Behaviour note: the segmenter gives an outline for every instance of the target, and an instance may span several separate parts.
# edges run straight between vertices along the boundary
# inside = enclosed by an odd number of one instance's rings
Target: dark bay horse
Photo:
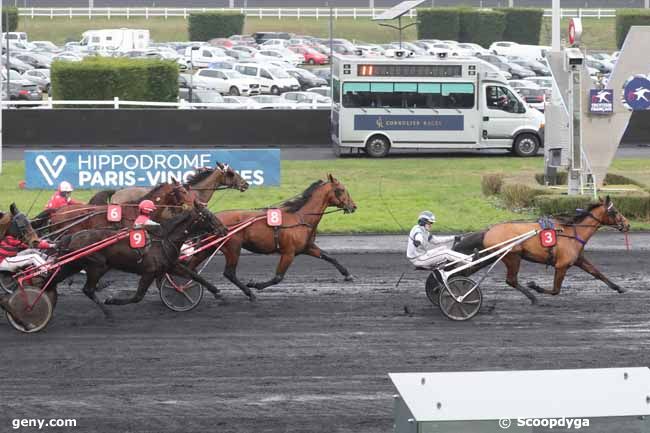
[[[251,300],[255,297],[249,288],[261,289],[280,283],[296,255],[305,254],[322,259],[332,264],[348,281],[352,279],[350,273],[338,261],[321,250],[315,243],[315,239],[318,225],[327,208],[333,206],[341,209],[346,213],[353,213],[357,207],[343,184],[336,180],[331,174],[326,181],[319,180],[313,183],[298,197],[285,202],[278,207],[282,213],[282,226],[276,228],[268,226],[265,218],[259,220],[233,235],[222,249],[226,261],[223,275],[243,291]],[[275,275],[271,280],[263,282],[251,282],[245,285],[237,277],[236,270],[242,247],[254,253],[267,254],[279,253],[281,257],[276,269]],[[218,212],[216,215],[226,226],[230,227],[250,219],[266,215],[266,210],[233,211]],[[198,253],[189,260],[188,267],[194,269],[213,253],[215,249],[207,249]]]
[[[82,291],[101,308],[107,318],[111,317],[110,311],[103,305],[122,305],[141,302],[152,282],[168,273],[192,279],[211,290],[215,297],[220,297],[218,289],[198,274],[178,261],[181,246],[189,237],[209,233],[222,236],[227,233],[226,227],[205,207],[199,205],[162,222],[158,230],[148,232],[152,243],[141,251],[131,248],[128,238],[65,265],[53,280],[49,291],[56,291],[57,284],[82,270],[86,270],[86,281]],[[141,275],[137,290],[131,298],[108,298],[102,304],[96,295],[97,286],[100,280],[111,269]],[[100,241],[113,235],[118,231],[107,229],[98,229],[94,230],[86,230],[65,236],[57,246],[60,253],[68,253]]]
[[[625,291],[606,277],[584,256],[584,247],[601,226],[613,226],[626,233],[630,227],[627,220],[615,207],[609,196],[605,200],[601,200],[587,209],[578,211],[577,215],[569,219],[553,218],[557,233],[557,244],[549,250],[541,245],[540,239],[536,236],[517,246],[502,259],[507,271],[506,282],[527,296],[534,305],[536,298],[528,289],[534,290],[539,293],[555,295],[559,294],[567,271],[571,266],[576,266],[603,282],[612,289],[620,293]],[[486,231],[473,234],[466,237],[453,248],[466,254],[472,254],[475,249],[482,250],[509,240],[532,230],[540,229],[539,223],[509,222],[493,226]],[[555,270],[553,290],[544,289],[534,282],[529,282],[526,289],[518,281],[518,275],[522,259],[528,261],[553,266]],[[471,268],[470,273],[479,269]],[[490,264],[484,262],[481,267]]]
[[[132,225],[139,214],[138,205],[141,200],[136,200],[122,205],[122,220],[116,223],[108,222],[107,217],[107,205],[70,205],[42,213],[36,217],[33,224],[37,231],[41,231],[43,227],[47,227],[50,233],[65,229],[64,233],[71,234],[85,229],[100,228],[118,228]],[[150,217],[155,221],[160,222],[177,214],[183,209],[194,207],[195,202],[194,194],[189,192],[179,182],[159,184],[142,198],[152,200],[158,208]]]
[[[189,177],[183,185],[186,189],[196,192],[197,199],[204,204],[209,203],[215,191],[219,189],[226,188],[236,189],[242,192],[246,191],[249,186],[248,182],[244,179],[231,167],[227,164],[217,163],[215,167],[210,167],[198,168],[193,175]],[[127,203],[135,201],[141,201],[145,195],[151,191],[151,188],[143,187],[128,187],[118,191],[110,190],[101,191],[90,199],[89,204],[102,205],[110,203],[117,204]]]

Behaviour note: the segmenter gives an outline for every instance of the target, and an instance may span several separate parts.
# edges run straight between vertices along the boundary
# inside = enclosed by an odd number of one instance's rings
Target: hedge
[[[243,14],[232,12],[207,12],[203,13],[191,13],[189,16],[188,25],[189,41],[208,41],[215,38],[225,37],[229,37],[236,34],[242,34],[244,25],[245,17]]]
[[[457,40],[460,32],[460,9],[456,8],[423,8],[417,10],[418,14],[418,23],[417,27],[418,33],[418,39],[430,39],[453,40]]]
[[[623,43],[631,26],[637,25],[642,26],[646,26],[650,25],[650,11],[646,9],[616,9],[616,37],[618,49],[622,48]]]
[[[574,214],[576,209],[587,207],[595,201],[592,196],[543,195],[538,195],[532,199],[533,204],[538,210],[540,215],[569,214]],[[639,192],[632,194],[623,194],[611,195],[611,199],[618,210],[628,219],[646,220],[650,220],[650,195]]]
[[[18,9],[14,7],[2,7],[2,24],[3,32],[15,32],[18,27],[18,22],[19,18],[18,13]],[[8,30],[7,27],[7,13],[8,15]]]
[[[544,10],[543,9],[527,8],[501,8],[497,10],[505,14],[505,28],[503,34],[503,40],[516,42],[522,44],[536,45],[540,43],[540,36]]]
[[[162,60],[89,57],[80,62],[54,61],[51,70],[51,76],[53,95],[54,100],[111,100],[115,97],[125,100],[142,101],[176,102],[178,95],[178,65],[173,61]]]
[[[459,16],[460,28],[457,41],[462,42],[469,42],[478,44],[485,47],[496,41],[503,40],[503,33],[506,26],[505,15],[501,12],[492,10],[478,9],[467,9],[460,10]]]

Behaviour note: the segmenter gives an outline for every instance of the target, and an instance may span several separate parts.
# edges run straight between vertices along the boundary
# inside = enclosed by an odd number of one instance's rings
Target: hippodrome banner
[[[49,189],[56,188],[61,181],[69,181],[75,188],[86,189],[108,189],[135,186],[152,186],[175,179],[184,182],[199,167],[214,167],[217,162],[226,163],[230,165],[253,186],[280,186],[280,149],[245,150],[207,149],[203,150],[118,150],[72,151],[25,151],[26,188]]]

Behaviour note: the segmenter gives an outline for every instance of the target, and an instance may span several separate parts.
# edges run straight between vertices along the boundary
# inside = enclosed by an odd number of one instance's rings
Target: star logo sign
[[[639,111],[650,110],[650,80],[648,77],[641,75],[636,75],[632,77],[625,83],[623,91],[623,104],[629,109],[633,111]]]

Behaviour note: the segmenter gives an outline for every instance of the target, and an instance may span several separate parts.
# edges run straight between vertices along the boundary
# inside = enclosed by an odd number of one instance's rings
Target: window
[[[112,36],[107,36],[106,39],[106,41],[112,41],[113,37],[112,39]]]
[[[469,109],[474,107],[475,100],[474,93],[474,85],[470,83],[437,83],[387,82],[348,82],[343,85],[343,107],[383,108],[422,109],[426,108],[435,109]]]
[[[253,67],[245,66],[237,66],[236,69],[239,72],[245,75],[252,76],[256,76],[257,74],[257,68]]]
[[[91,38],[91,42],[94,43],[99,43],[100,41],[100,37],[98,36],[94,36]]]
[[[339,103],[340,103],[340,99],[341,94],[340,89],[340,81],[336,79],[332,79],[332,86],[333,98],[334,102]]]
[[[206,50],[204,50],[202,55],[204,56],[202,57],[213,57],[211,52]]]
[[[486,102],[489,109],[500,110],[512,113],[525,113],[526,111],[524,106],[512,92],[508,88],[500,86],[486,86]]]
[[[266,70],[262,69],[260,72],[260,76],[263,78],[272,80],[273,78]]]

